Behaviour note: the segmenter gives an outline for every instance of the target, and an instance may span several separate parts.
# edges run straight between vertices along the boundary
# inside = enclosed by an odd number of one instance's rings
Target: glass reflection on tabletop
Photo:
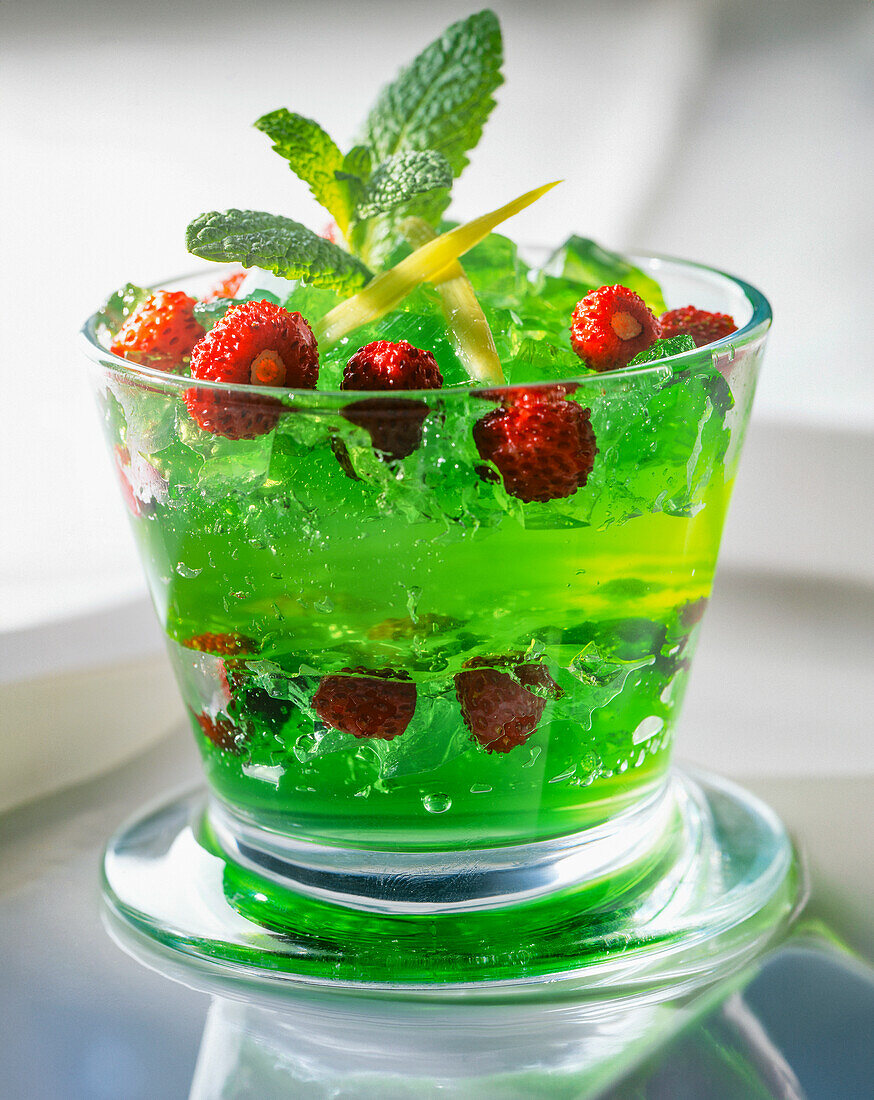
[[[123,927],[110,928],[125,950],[177,981],[209,987],[212,996],[189,1100],[243,1100],[250,1097],[304,1097],[308,1100],[396,1100],[441,1097],[509,1100],[544,1097],[572,1100],[756,1100],[828,1100],[870,1097],[874,1070],[874,973],[825,937],[808,929],[795,935],[754,970],[689,999],[656,1002],[647,998],[534,1000],[511,1003],[440,1002],[336,993],[298,986],[252,990],[188,971],[178,958],[161,957],[127,938]]]

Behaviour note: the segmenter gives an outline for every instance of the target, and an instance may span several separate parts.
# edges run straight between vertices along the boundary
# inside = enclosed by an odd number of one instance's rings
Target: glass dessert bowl
[[[126,826],[107,848],[104,891],[114,924],[149,946],[242,981],[304,981],[428,994],[537,985],[657,989],[712,979],[748,959],[789,920],[797,893],[791,846],[771,813],[739,791],[671,769],[672,742],[771,318],[766,300],[749,285],[701,266],[650,256],[619,256],[577,236],[531,265],[496,228],[555,187],[549,183],[461,226],[443,221],[450,190],[493,107],[503,52],[497,17],[485,10],[453,25],[383,89],[347,155],[314,121],[280,108],[255,123],[334,220],[320,236],[286,216],[235,209],[200,214],[186,229],[189,252],[233,267],[150,291],[125,286],[85,325],[84,336],[110,447],[206,776],[206,790],[179,797]]]
[[[387,400],[383,394],[206,385],[123,361],[101,346],[96,317],[84,329],[107,435],[205,772],[209,799],[183,800],[121,834],[108,851],[106,889],[115,914],[188,952],[277,969],[276,955],[303,976],[454,985],[474,958],[492,953],[491,979],[563,974],[594,958],[630,918],[642,943],[654,914],[668,909],[708,844],[719,846],[711,796],[670,770],[673,732],[706,599],[770,317],[765,299],[747,284],[698,266],[651,257],[633,257],[635,266],[657,277],[668,304],[694,299],[733,314],[739,329],[719,342],[637,367],[550,383],[415,391]],[[522,501],[477,449],[477,425],[531,394],[581,423],[594,458],[584,484],[565,497]],[[188,861],[222,868],[208,892],[220,915],[214,941],[193,914],[158,912],[132,884],[158,828],[169,828],[176,841],[159,859],[182,893],[198,890]],[[791,852],[777,825],[746,802],[742,847],[762,829],[768,838],[767,883],[743,879],[744,921],[774,900],[784,919],[792,908]],[[230,439],[201,430],[188,408],[195,389],[234,409],[267,399],[274,424],[254,439]],[[406,921],[411,957],[399,968],[376,948],[380,921]],[[705,924],[708,890],[724,902],[729,883],[720,877],[693,890],[694,919]],[[560,938],[513,969],[526,921],[543,946],[558,925]],[[402,458],[375,447],[376,442],[414,443]],[[177,284],[193,294],[204,293],[208,278]],[[508,938],[507,906],[518,922]]]

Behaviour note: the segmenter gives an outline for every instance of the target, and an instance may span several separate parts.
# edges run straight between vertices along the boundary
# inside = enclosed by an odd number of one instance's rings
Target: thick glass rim
[[[618,384],[655,375],[668,376],[687,363],[700,363],[704,357],[712,361],[728,351],[734,351],[765,335],[772,321],[771,305],[764,294],[745,280],[708,265],[653,252],[633,251],[621,255],[637,266],[644,265],[652,276],[668,266],[700,272],[726,280],[741,292],[750,304],[752,312],[748,321],[736,331],[704,347],[692,349],[648,363],[602,373],[592,372],[546,380],[498,385],[460,385],[439,389],[403,391],[405,397],[419,396],[434,401],[445,397],[484,396],[498,392],[551,388],[559,385],[574,386]],[[315,397],[332,405],[336,402],[348,403],[352,394],[349,390],[298,389],[201,380],[137,364],[116,355],[101,344],[97,336],[97,311],[84,322],[79,334],[80,343],[89,360],[126,377],[132,382],[147,382],[169,391],[197,388],[231,393],[239,397],[254,395],[274,398],[284,403],[290,400],[309,402]],[[154,284],[144,289],[155,290],[217,272],[217,268],[204,267]],[[355,390],[354,399],[386,396],[386,391]]]

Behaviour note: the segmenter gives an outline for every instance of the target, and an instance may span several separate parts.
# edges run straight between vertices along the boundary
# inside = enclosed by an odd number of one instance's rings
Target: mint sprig
[[[382,266],[392,250],[404,240],[400,225],[406,217],[417,216],[436,228],[449,202],[450,185],[468,163],[467,153],[475,146],[494,104],[493,93],[501,83],[502,41],[498,17],[486,9],[452,25],[381,91],[364,125],[360,141],[345,155],[317,122],[283,108],[264,114],[254,125],[271,139],[273,147],[333,217],[353,255],[325,241],[290,219],[256,212],[232,210],[204,214],[188,227],[188,249],[201,258],[255,265],[290,278],[303,278],[312,285],[350,292],[370,278],[369,266]]]
[[[256,266],[286,278],[304,279],[309,285],[350,293],[367,283],[372,276],[370,271],[361,261],[333,243],[317,235],[301,224],[291,219],[263,212],[230,209],[226,211],[205,213],[192,221],[187,228],[187,247],[189,252],[204,259],[221,262],[237,262],[246,267]]]
[[[424,50],[381,91],[363,127],[359,141],[371,150],[373,162],[382,165],[403,153],[430,151],[444,155],[454,178],[459,176],[468,162],[467,153],[478,143],[485,123],[495,104],[493,93],[502,82],[501,68],[503,53],[500,25],[494,13],[486,9],[450,26],[443,35]],[[399,224],[409,216],[420,217],[436,228],[449,203],[449,186],[422,199],[380,214],[352,227],[351,247],[369,263],[380,266],[403,237]]]
[[[495,104],[493,93],[502,82],[502,38],[498,19],[492,11],[484,10],[452,25],[405,68],[381,91],[363,127],[360,141],[372,150],[375,162],[381,162],[399,152],[430,149],[443,154],[449,162],[454,176],[459,176],[468,162],[467,152],[479,142],[484,124]]]
[[[362,198],[357,207],[356,214],[357,219],[366,219],[378,214],[396,210],[402,207],[408,210],[412,200],[439,190],[449,190],[453,180],[452,168],[444,155],[432,150],[400,152],[382,162],[368,180]]]
[[[344,169],[344,156],[330,137],[315,121],[281,108],[261,117],[254,126],[269,136],[273,142],[273,150],[288,161],[291,169],[306,184],[317,201],[331,213],[341,230],[345,233],[352,215],[352,198],[348,184],[339,175]]]
[[[345,156],[342,167],[342,174],[362,181],[367,179],[370,175],[372,170],[372,156],[369,148],[364,145],[355,145]]]

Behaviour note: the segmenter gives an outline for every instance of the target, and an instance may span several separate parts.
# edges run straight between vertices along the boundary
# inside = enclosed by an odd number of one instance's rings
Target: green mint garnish
[[[381,91],[363,127],[361,142],[371,148],[377,164],[400,151],[430,149],[442,153],[450,163],[454,176],[460,175],[468,160],[466,153],[478,143],[485,122],[495,103],[492,94],[501,83],[502,41],[499,23],[493,11],[484,10],[452,25]]]
[[[411,201],[424,196],[434,198],[433,191],[448,191],[452,184],[453,176],[451,167],[444,154],[431,150],[399,152],[381,163],[370,177],[356,211],[357,218],[364,219],[404,207],[409,214]],[[449,196],[442,193],[436,201],[445,203]]]
[[[188,227],[188,247],[196,256],[217,261],[237,260],[291,278],[302,278],[312,285],[348,293],[368,281],[371,267],[382,267],[391,253],[405,242],[399,224],[413,215],[436,227],[449,202],[449,187],[468,162],[467,153],[478,142],[485,122],[494,105],[493,93],[501,82],[502,42],[499,22],[488,9],[452,25],[382,90],[364,125],[361,140],[345,156],[319,123],[283,108],[264,115],[254,124],[273,141],[273,147],[335,220],[353,255],[320,239],[293,220],[255,212],[230,211],[202,215]]]
[[[368,147],[363,145],[355,145],[346,155],[343,161],[341,174],[345,177],[351,177],[364,181],[370,176],[372,169],[372,160],[371,153]]]
[[[667,309],[658,284],[620,255],[603,248],[594,241],[577,236],[571,236],[549,259],[544,267],[546,274],[563,277],[591,290],[607,285],[621,284],[639,294],[657,316]]]
[[[362,262],[338,246],[314,233],[301,224],[291,219],[262,212],[231,209],[223,212],[204,213],[190,223],[187,229],[187,247],[189,252],[204,259],[221,262],[238,262],[247,267],[256,266],[285,278],[303,279],[310,285],[350,293],[367,283],[372,274]]]
[[[453,177],[459,176],[468,162],[467,154],[477,143],[494,104],[493,93],[502,82],[501,68],[503,52],[500,26],[493,12],[484,10],[452,25],[381,91],[363,127],[359,141],[371,150],[373,163],[383,167],[399,154],[428,150],[445,156]],[[353,228],[350,242],[354,250],[369,263],[380,267],[403,238],[399,224],[408,216],[421,217],[435,228],[449,203],[449,184],[443,189],[435,189],[422,198],[367,219]]]
[[[308,185],[312,194],[333,216],[342,232],[346,233],[353,211],[353,199],[348,182],[339,174],[350,171],[345,165],[343,155],[330,137],[316,122],[282,108],[272,112],[257,120],[254,126],[272,138],[274,151],[287,160],[292,171]]]

